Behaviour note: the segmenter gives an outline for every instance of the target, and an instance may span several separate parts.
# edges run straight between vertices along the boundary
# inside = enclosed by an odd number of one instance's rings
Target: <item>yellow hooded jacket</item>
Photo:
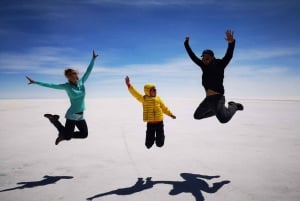
[[[172,113],[163,102],[160,98],[159,96],[153,97],[150,96],[150,89],[156,86],[152,84],[145,84],[144,89],[145,95],[143,95],[138,91],[131,85],[128,87],[129,91],[138,101],[142,103],[143,107],[143,121],[146,122],[158,122],[163,121],[163,114],[165,114],[169,116],[173,115]]]

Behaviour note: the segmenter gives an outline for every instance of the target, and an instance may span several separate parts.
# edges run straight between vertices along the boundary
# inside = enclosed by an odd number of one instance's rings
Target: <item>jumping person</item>
[[[95,59],[99,56],[93,51],[92,59],[86,71],[80,80],[77,71],[73,69],[66,69],[64,73],[66,78],[67,78],[68,82],[63,84],[54,84],[35,81],[30,78],[31,77],[26,77],[30,83],[27,84],[36,84],[45,87],[56,89],[65,90],[69,98],[71,105],[67,111],[65,115],[66,121],[64,127],[59,121],[59,115],[45,114],[44,117],[48,118],[51,123],[56,127],[59,132],[58,136],[55,142],[55,145],[58,145],[61,141],[65,140],[69,140],[73,138],[86,138],[88,135],[88,128],[86,122],[84,118],[85,102],[85,88],[84,84],[88,78],[93,68]],[[74,132],[76,126],[79,131]]]
[[[228,102],[228,109],[225,105],[224,88],[223,83],[224,75],[224,71],[226,67],[229,63],[233,55],[235,44],[234,34],[232,30],[227,30],[225,39],[228,43],[228,47],[225,56],[221,59],[216,59],[212,50],[208,49],[204,50],[201,55],[202,59],[200,59],[196,56],[192,50],[189,45],[189,37],[187,36],[184,43],[185,48],[188,54],[192,61],[196,63],[202,70],[202,84],[205,89],[206,93],[206,98],[201,102],[199,106],[196,110],[194,114],[194,118],[198,120],[201,119],[216,116],[218,120],[222,123],[227,123],[233,116],[237,110],[243,110],[243,105],[239,103],[232,102]]]
[[[163,114],[165,114],[175,119],[176,118],[163,102],[157,94],[156,87],[152,84],[148,84],[144,85],[144,89],[145,95],[143,95],[134,88],[130,82],[130,78],[126,75],[125,82],[129,91],[138,101],[142,103],[143,107],[143,118],[144,122],[147,122],[146,138],[145,145],[149,150],[153,145],[155,141],[157,147],[161,147],[164,145],[165,137],[164,133]]]

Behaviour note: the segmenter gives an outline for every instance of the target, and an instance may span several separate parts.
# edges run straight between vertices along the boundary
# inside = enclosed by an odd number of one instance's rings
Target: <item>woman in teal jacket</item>
[[[78,72],[73,69],[65,69],[65,75],[69,82],[62,84],[58,84],[46,83],[32,80],[30,77],[26,77],[30,83],[27,84],[36,84],[45,87],[49,87],[49,88],[65,90],[67,92],[71,105],[67,111],[65,116],[66,120],[64,127],[59,121],[59,115],[45,114],[44,116],[49,119],[52,124],[59,130],[59,134],[55,142],[56,145],[63,140],[69,140],[72,138],[86,138],[88,135],[88,128],[86,122],[84,118],[83,113],[85,109],[85,88],[84,83],[88,78],[93,68],[95,59],[99,56],[93,51],[93,56],[91,61],[87,69],[82,78],[78,79]],[[76,126],[79,131],[74,132]]]

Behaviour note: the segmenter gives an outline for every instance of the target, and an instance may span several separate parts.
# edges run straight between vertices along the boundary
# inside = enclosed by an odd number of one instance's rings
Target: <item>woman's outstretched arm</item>
[[[36,81],[35,81],[29,77],[27,75],[26,77],[28,81],[28,85],[35,84],[45,87],[56,89],[65,89],[65,84],[57,84],[47,83]]]
[[[82,79],[83,83],[87,80],[94,66],[94,62],[95,60],[99,55],[95,53],[94,49],[93,51],[93,54],[92,59],[86,71],[81,79]]]

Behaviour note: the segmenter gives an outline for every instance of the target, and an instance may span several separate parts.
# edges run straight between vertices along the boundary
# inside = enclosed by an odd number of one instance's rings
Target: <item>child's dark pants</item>
[[[155,123],[147,123],[146,139],[145,144],[145,145],[148,149],[152,147],[155,141],[157,147],[162,147],[164,144],[165,137],[164,132],[164,125],[162,120],[161,122]]]

